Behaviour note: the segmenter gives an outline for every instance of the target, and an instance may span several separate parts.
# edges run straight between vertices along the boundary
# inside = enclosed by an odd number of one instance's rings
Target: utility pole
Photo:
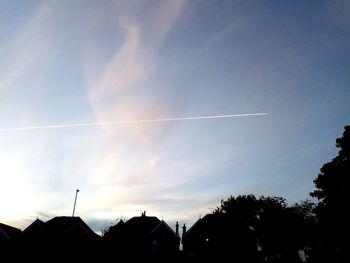
[[[75,198],[73,210],[72,217],[74,217],[75,210],[77,197],[79,190],[80,189],[76,189],[76,193]]]

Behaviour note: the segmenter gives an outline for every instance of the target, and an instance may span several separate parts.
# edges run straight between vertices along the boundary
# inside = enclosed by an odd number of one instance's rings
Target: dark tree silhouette
[[[221,204],[214,211],[214,213],[224,213],[231,217],[233,217],[237,220],[245,222],[248,224],[256,225],[257,216],[259,212],[259,203],[254,195],[240,195],[235,198],[232,194],[227,200],[221,200]]]
[[[350,161],[350,126],[345,126],[343,137],[336,139],[336,147],[340,148],[339,153],[333,160],[323,165],[317,177],[314,182],[317,189],[310,195],[319,199],[321,203],[329,207],[336,206],[340,203],[344,203],[345,200],[349,200],[349,191]]]
[[[350,126],[344,126],[345,130],[341,138],[336,139],[336,147],[339,148],[339,153],[333,160],[323,165],[317,177],[314,181],[316,189],[314,192],[310,193],[311,196],[318,198],[319,203],[316,210],[319,219],[321,230],[323,243],[329,248],[334,251],[342,251],[348,255],[349,251],[350,222],[350,218],[348,209],[350,201],[349,183],[350,173]]]
[[[297,262],[298,258],[297,251],[313,244],[315,228],[314,204],[308,200],[292,206],[288,206],[285,199],[281,197],[261,197],[257,198],[253,195],[240,195],[236,197],[231,196],[226,200],[221,200],[221,204],[216,209],[213,213],[220,213],[228,215],[231,219],[247,225],[253,229],[256,238],[262,250],[262,255],[272,258],[278,255],[284,258],[279,258],[284,262]]]
[[[316,252],[314,249],[311,253],[311,248],[317,247],[317,225],[315,213],[315,204],[309,200],[306,200],[299,203],[297,203],[287,208],[287,216],[285,222],[286,236],[288,237],[285,241],[290,250],[294,250],[306,249],[308,254],[309,258],[308,262],[320,262],[316,258]]]

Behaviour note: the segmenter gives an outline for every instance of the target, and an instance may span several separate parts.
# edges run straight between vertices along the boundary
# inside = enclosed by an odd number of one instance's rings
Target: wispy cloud
[[[105,101],[107,96],[115,96],[122,91],[124,91],[140,80],[142,76],[146,75],[147,71],[146,55],[141,46],[140,45],[140,28],[134,23],[130,22],[125,18],[120,18],[120,22],[119,25],[124,32],[125,36],[123,43],[120,49],[118,49],[108,64],[98,80],[90,90],[90,96],[92,104],[97,107],[103,107]],[[106,110],[112,106],[110,105]]]
[[[124,33],[124,38],[120,47],[116,47],[116,51],[97,80],[89,89],[89,97],[96,116],[99,122],[105,122],[110,120],[141,119],[148,119],[157,117],[168,110],[165,103],[152,101],[152,94],[145,93],[145,87],[152,85],[149,81],[153,74],[159,74],[159,69],[156,70],[156,58],[157,50],[164,38],[170,30],[180,12],[182,1],[163,1],[154,6],[151,12],[146,15],[141,22],[134,18],[123,15],[119,15],[119,27]],[[105,130],[109,133],[119,137],[125,134],[142,143],[149,143],[160,135],[162,128],[159,126],[152,126],[146,124],[141,126],[125,126],[117,130],[107,126],[103,126]]]
[[[152,68],[152,60],[148,58],[146,53],[141,46],[140,41],[141,36],[140,29],[137,25],[130,22],[123,18],[120,25],[125,32],[125,38],[122,47],[118,49],[95,84],[90,88],[89,93],[90,100],[97,118],[99,122],[105,122],[113,118],[117,120],[128,118],[146,118],[149,112],[156,111],[147,101],[147,98],[137,98],[127,95],[136,90],[138,85],[142,85],[141,81],[146,79]],[[138,127],[132,127],[128,126],[127,128],[130,133],[136,137],[143,132],[138,131]],[[108,133],[113,133],[112,127],[103,126]]]
[[[154,45],[161,44],[165,37],[166,37],[173,26],[176,20],[180,14],[185,2],[184,0],[169,0],[167,1],[160,1],[157,6],[154,7],[149,14],[149,18],[152,20],[150,30],[148,32],[154,41]]]
[[[97,218],[103,219],[104,218],[131,217],[139,213],[138,210],[145,210],[157,216],[163,216],[170,220],[180,219],[187,220],[191,217],[210,212],[207,208],[214,207],[220,201],[215,188],[210,190],[206,190],[201,193],[189,191],[188,186],[204,179],[202,175],[209,171],[213,163],[218,162],[219,157],[209,160],[202,160],[202,162],[193,162],[189,160],[175,160],[171,163],[164,163],[161,156],[147,154],[143,156],[138,153],[138,158],[134,158],[127,156],[119,155],[116,149],[109,153],[105,152],[103,156],[96,158],[96,164],[90,167],[91,175],[88,181],[94,189],[89,193],[82,194],[78,211],[80,214],[93,215]]]
[[[225,41],[225,38],[230,37],[228,36],[234,33],[234,32],[243,28],[250,23],[252,22],[246,19],[244,20],[236,20],[234,21],[222,28],[208,39],[197,51],[201,54],[208,52],[210,49],[215,48],[223,41]]]
[[[6,88],[10,87],[13,83],[24,75],[29,74],[34,70],[41,69],[41,72],[46,67],[52,53],[52,49],[49,48],[52,46],[51,30],[48,30],[47,25],[48,18],[50,17],[50,4],[45,2],[40,4],[37,8],[36,11],[30,19],[25,27],[24,27],[7,41],[0,46],[0,54],[1,58],[0,67],[0,90]]]

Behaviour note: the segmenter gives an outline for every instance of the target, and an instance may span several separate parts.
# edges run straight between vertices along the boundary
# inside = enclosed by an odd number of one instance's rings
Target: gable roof
[[[0,224],[0,241],[9,240],[13,239],[17,237],[21,234],[22,231],[20,229],[1,223]]]
[[[156,217],[152,216],[148,216],[142,215],[143,216],[134,217],[125,222],[120,220],[116,225],[110,227],[104,236],[106,239],[113,238],[111,239],[118,238],[124,238],[132,240],[139,239],[145,239],[157,236],[159,236],[170,238],[174,238],[175,240],[179,239],[178,235],[175,232],[165,221],[161,221]]]
[[[233,220],[225,214],[213,213],[215,214],[207,214],[202,218],[198,219],[192,227],[187,231],[183,237],[183,240],[189,240],[194,238],[195,239],[199,237],[203,238],[205,236],[209,235],[213,235],[219,237],[230,236],[234,236],[237,238],[250,237],[254,234],[254,230],[252,230],[250,226],[241,222]]]
[[[160,222],[160,221],[157,217],[151,216],[141,216],[137,217],[134,217],[127,221],[124,225],[125,229],[128,231],[136,232],[142,234],[147,234],[151,232]]]
[[[159,224],[154,227],[150,232],[150,234],[153,238],[158,239],[160,238],[161,239],[173,240],[174,242],[179,243],[180,242],[180,238],[176,233],[166,222],[162,220]]]
[[[169,232],[170,233],[174,234],[176,237],[177,235],[173,229],[164,221],[163,220],[151,230],[150,233],[154,233],[159,232],[163,230],[165,230]]]
[[[108,239],[113,238],[115,234],[119,234],[123,233],[124,229],[124,225],[125,223],[122,219],[120,220],[119,220],[117,224],[111,226],[107,229],[103,235],[103,238]]]
[[[75,239],[94,240],[100,237],[79,217],[68,217],[62,216],[60,217],[55,217],[45,223],[38,219],[36,220],[23,231],[21,238],[25,240],[32,240],[57,239],[62,238]]]
[[[28,240],[41,240],[47,238],[47,234],[48,234],[45,228],[44,222],[39,219],[37,219],[27,227],[22,233],[20,237],[21,239]]]
[[[77,236],[91,238],[96,238],[100,237],[79,217],[72,217],[62,216],[60,217],[55,217],[45,223],[45,227],[48,232],[51,236]]]
[[[202,226],[203,222],[202,218],[200,218],[185,232],[184,236],[189,235],[187,234],[195,231],[196,231],[196,228],[197,230],[200,226],[201,224]]]

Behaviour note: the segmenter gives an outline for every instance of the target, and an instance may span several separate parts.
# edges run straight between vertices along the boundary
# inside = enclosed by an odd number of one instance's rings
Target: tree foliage
[[[338,204],[342,204],[349,201],[349,188],[350,166],[350,126],[345,126],[343,137],[336,139],[336,147],[340,149],[338,155],[331,161],[323,165],[317,177],[314,181],[315,187],[318,189],[311,193],[311,196],[318,198],[321,203],[327,206],[338,206]]]
[[[349,188],[350,168],[350,126],[346,126],[342,137],[336,139],[336,147],[339,148],[339,153],[335,158],[321,167],[320,172],[314,181],[316,189],[314,192],[310,193],[311,196],[318,198],[319,202],[316,210],[319,220],[324,241],[332,243],[332,246],[340,247],[349,249],[350,217],[347,210],[350,200]]]
[[[287,254],[290,250],[302,248],[310,243],[314,236],[315,223],[314,210],[314,204],[310,201],[304,201],[299,204],[289,206],[284,198],[280,197],[268,197],[262,196],[257,198],[253,195],[240,195],[236,197],[231,196],[226,200],[221,200],[221,204],[216,208],[215,213],[222,213],[227,215],[233,220],[248,225],[254,230],[256,237],[266,254],[272,254],[283,251]]]

